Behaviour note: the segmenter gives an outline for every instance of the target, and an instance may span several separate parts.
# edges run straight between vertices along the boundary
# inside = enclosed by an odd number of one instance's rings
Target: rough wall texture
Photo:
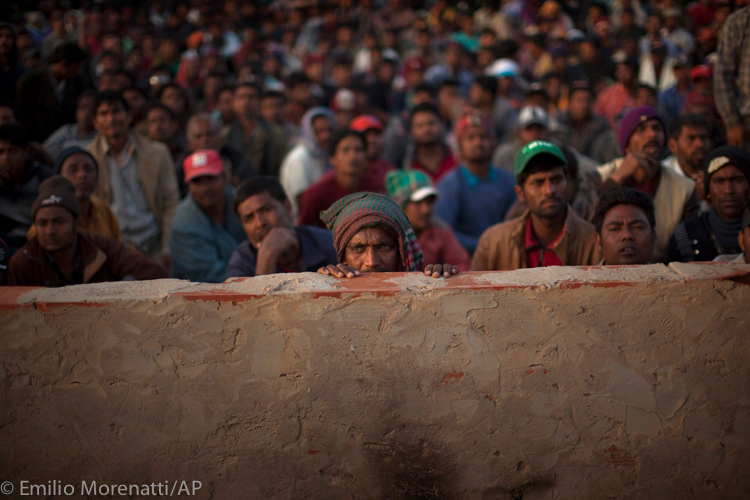
[[[398,273],[345,281],[309,274],[238,280],[220,285],[197,285],[170,279],[151,283],[119,283],[51,290],[5,289],[0,302],[0,443],[0,480],[75,483],[85,480],[129,485],[171,480],[201,480],[198,498],[231,499],[368,498],[739,498],[750,492],[750,280],[750,267],[724,264],[530,270],[502,273],[472,273],[447,280]]]

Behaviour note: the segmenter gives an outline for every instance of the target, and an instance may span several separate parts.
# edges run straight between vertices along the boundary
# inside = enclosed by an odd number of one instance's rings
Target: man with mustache
[[[699,216],[678,225],[670,241],[669,252],[669,260],[686,262],[695,261],[711,261],[719,255],[730,254],[738,254],[742,252],[737,236],[743,229],[742,223],[743,211],[750,198],[750,153],[738,147],[724,146],[715,149],[708,155],[704,172],[706,191],[706,199],[711,208]]]
[[[648,106],[640,106],[630,110],[621,120],[618,127],[618,141],[624,156],[613,160],[599,167],[587,176],[582,185],[574,205],[575,210],[589,221],[594,220],[600,196],[609,191],[623,186],[635,188],[649,195],[654,203],[656,225],[659,229],[651,258],[652,262],[663,262],[667,257],[669,240],[678,224],[684,220],[688,220],[697,214],[698,204],[695,181],[659,163],[665,147],[665,127],[662,119],[656,110]]]
[[[708,153],[711,149],[710,127],[706,119],[700,115],[694,114],[679,115],[670,123],[668,147],[673,154],[663,161],[664,165],[683,175],[691,178],[696,181],[696,188],[699,199],[704,199],[703,166]]]
[[[519,199],[528,205],[528,209],[521,217],[492,226],[482,234],[471,262],[471,269],[475,271],[486,270],[509,270],[553,266],[573,266],[594,264],[600,260],[600,254],[596,244],[596,234],[594,226],[577,215],[567,204],[568,182],[566,174],[567,161],[560,148],[546,141],[534,141],[525,146],[517,155],[514,169],[516,180],[515,190]]]
[[[603,258],[599,265],[640,265],[649,263],[656,238],[654,205],[650,198],[644,193],[632,188],[623,187],[611,190],[604,194],[600,200],[595,221],[597,239]]]

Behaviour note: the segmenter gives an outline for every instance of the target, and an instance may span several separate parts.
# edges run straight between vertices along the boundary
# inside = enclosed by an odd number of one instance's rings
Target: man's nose
[[[377,251],[372,247],[368,247],[365,253],[363,262],[366,268],[370,269],[374,269],[378,267],[380,261]]]

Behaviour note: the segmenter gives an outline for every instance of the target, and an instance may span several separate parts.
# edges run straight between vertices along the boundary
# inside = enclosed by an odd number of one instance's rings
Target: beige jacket
[[[173,162],[169,151],[165,145],[151,140],[135,132],[131,132],[131,140],[135,146],[135,159],[139,177],[150,209],[159,227],[161,234],[162,249],[168,249],[171,222],[180,200]],[[108,170],[105,155],[105,138],[99,133],[92,143],[86,148],[95,158],[99,167],[98,186],[94,193],[107,202],[111,204],[111,189],[108,176]]]
[[[513,220],[494,225],[485,231],[480,237],[476,251],[471,261],[471,271],[494,270],[513,270],[527,267],[527,256],[525,247],[526,227],[530,213],[528,209],[522,216]],[[580,217],[572,208],[568,206],[562,237],[550,249],[568,266],[595,265],[601,258],[599,248],[597,244],[595,226]]]

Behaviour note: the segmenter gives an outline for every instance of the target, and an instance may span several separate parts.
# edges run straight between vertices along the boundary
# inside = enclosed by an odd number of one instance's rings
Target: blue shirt
[[[503,221],[506,212],[516,200],[513,177],[510,173],[492,166],[486,179],[481,179],[469,171],[465,166],[461,166],[444,175],[437,186],[440,196],[435,205],[435,214],[451,226],[461,244],[472,254],[475,250],[480,236],[488,227]]]
[[[246,237],[242,224],[232,209],[231,202],[234,190],[228,186],[225,191],[226,201],[224,225],[217,224],[201,209],[189,194],[179,205],[173,219],[169,245],[172,257],[171,277],[198,282],[221,283],[227,278],[226,267],[235,249]]]
[[[669,118],[674,118],[680,113],[685,104],[686,99],[690,91],[686,92],[685,94],[681,94],[678,92],[677,85],[674,85],[659,94],[658,100],[661,107],[669,116]]]
[[[299,226],[294,229],[299,239],[301,257],[300,272],[316,272],[319,268],[329,265],[338,263],[338,257],[334,247],[332,233],[325,229],[309,226]],[[231,257],[227,270],[227,277],[256,277],[257,251],[247,239],[236,248]],[[276,273],[284,273],[282,269],[277,266]]]

